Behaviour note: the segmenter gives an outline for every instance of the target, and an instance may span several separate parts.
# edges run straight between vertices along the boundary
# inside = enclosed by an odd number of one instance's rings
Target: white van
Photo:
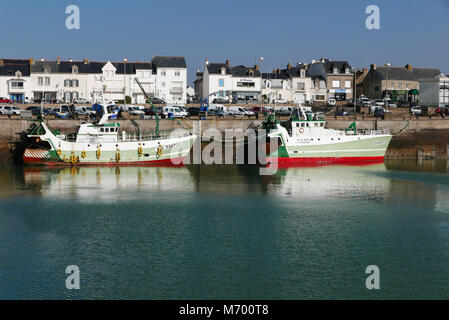
[[[232,106],[228,108],[228,111],[229,115],[234,117],[239,116],[245,116],[250,117],[254,115],[255,115],[255,113],[243,107],[233,106]]]
[[[180,108],[172,106],[166,106],[162,108],[162,112],[161,113],[164,118],[169,118],[170,116],[170,115],[174,118],[186,118],[187,114],[186,114],[187,112],[181,110]]]

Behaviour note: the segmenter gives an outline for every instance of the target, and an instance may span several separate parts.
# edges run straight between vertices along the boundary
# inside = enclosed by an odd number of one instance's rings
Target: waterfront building
[[[205,63],[204,71],[201,76],[197,73],[196,85],[198,90],[201,83],[201,88],[199,96],[201,100],[207,99],[211,102],[221,100],[237,103],[249,103],[260,102],[261,97],[260,94],[261,76],[258,64],[253,67],[247,67],[242,65],[236,66],[231,66],[229,60],[224,63],[210,63],[206,58]]]
[[[289,103],[294,101],[293,95],[296,94],[301,102],[303,103],[312,101],[312,90],[313,86],[312,77],[309,76],[307,72],[307,65],[299,63],[294,67],[288,62],[286,69],[276,69],[271,73],[264,73],[262,76],[261,91],[263,100],[269,103]]]
[[[433,80],[439,84],[439,78],[443,76],[439,69],[427,68],[413,68],[409,63],[404,67],[393,67],[388,65],[382,66],[378,66],[372,64],[368,73],[364,79],[362,85],[364,94],[369,98],[376,99],[387,97],[390,97],[394,101],[403,101],[416,102],[420,100],[420,83],[426,83]],[[426,94],[425,94],[423,99],[427,99]]]
[[[325,80],[326,86],[326,99],[334,98],[337,101],[345,101],[353,98],[353,90],[354,76],[352,68],[347,61],[335,61],[323,58],[318,61],[313,60],[308,66],[308,74],[314,79]],[[323,91],[320,85],[320,91],[315,93],[315,101],[318,94],[321,100]]]
[[[184,57],[172,57],[154,56],[152,62],[129,62],[125,59],[121,62],[99,62],[86,59],[79,61],[70,60],[64,61],[59,58],[55,60],[35,59],[23,60],[2,59],[0,63],[0,96],[5,96],[19,102],[56,102],[67,103],[78,101],[89,103],[97,101],[123,101],[125,94],[132,103],[145,103],[145,97],[134,79],[138,78],[149,97],[157,97],[169,103],[186,103],[187,71]]]
[[[419,82],[420,89],[419,94],[419,103],[424,106],[437,106],[442,107],[449,106],[449,76],[441,74],[439,76],[433,79],[420,79]]]
[[[0,97],[7,98],[15,102],[22,103],[28,101],[29,97],[28,93],[30,85],[30,73],[29,62],[28,60],[8,59],[0,59]]]

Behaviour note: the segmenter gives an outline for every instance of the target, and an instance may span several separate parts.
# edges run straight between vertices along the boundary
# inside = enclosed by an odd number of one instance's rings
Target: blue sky
[[[185,55],[189,70],[189,83],[193,82],[196,69],[203,69],[205,58],[219,62],[229,59],[232,65],[253,65],[256,57],[264,57],[262,68],[266,71],[278,67],[284,67],[289,61],[293,64],[321,58],[348,60],[352,66],[362,68],[374,63],[380,65],[388,61],[393,65],[403,66],[408,63],[418,67],[436,67],[449,75],[449,0],[369,0],[332,0],[310,1],[288,0],[229,0],[225,1],[205,0],[182,1],[178,0],[132,0],[126,1],[106,0],[56,0],[34,1],[9,1],[2,4],[2,15],[0,33],[2,58],[38,58],[54,59],[60,55],[62,59],[121,60],[125,57],[129,60],[150,61],[153,55]],[[72,4],[78,5],[81,12],[81,29],[70,31],[65,28],[65,8]],[[381,30],[369,30],[365,28],[365,8],[372,3],[380,8]]]

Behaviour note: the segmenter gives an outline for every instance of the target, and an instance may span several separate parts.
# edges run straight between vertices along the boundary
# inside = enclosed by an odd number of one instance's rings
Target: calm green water
[[[443,161],[416,162],[404,161],[364,166],[332,166],[282,169],[274,176],[259,176],[257,167],[243,166],[167,168],[90,168],[55,170],[43,170],[9,166],[0,167],[0,298],[25,299],[252,299],[312,299],[449,298],[449,185],[448,164]],[[381,274],[381,290],[370,291],[365,288],[365,267],[373,264],[379,266]],[[68,291],[65,287],[65,268],[69,265],[78,265],[81,273],[81,290]]]

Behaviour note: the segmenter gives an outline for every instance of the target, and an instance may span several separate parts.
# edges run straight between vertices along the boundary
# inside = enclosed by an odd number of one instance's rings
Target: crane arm
[[[157,109],[152,102],[151,98],[148,95],[145,91],[142,85],[138,79],[136,77],[135,79],[136,83],[137,83],[144,95],[146,100],[149,101],[151,107],[155,114],[156,124],[156,135],[159,135],[159,120],[158,111]]]

